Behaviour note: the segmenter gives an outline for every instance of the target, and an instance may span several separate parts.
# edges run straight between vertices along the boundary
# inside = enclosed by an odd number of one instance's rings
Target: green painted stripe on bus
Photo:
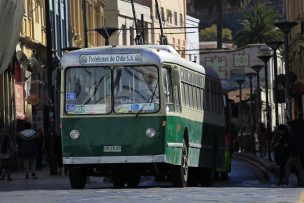
[[[189,166],[201,166],[207,167],[211,166],[213,159],[212,155],[214,148],[218,149],[225,146],[224,143],[224,139],[225,127],[217,124],[204,123],[176,116],[167,116],[166,119],[167,126],[166,127],[166,162],[176,165],[180,164],[181,151],[181,147],[183,142],[184,135],[187,131],[188,136],[189,148],[189,153],[188,162]],[[220,160],[222,160],[224,155],[218,154]],[[175,143],[176,147],[171,147],[175,145],[169,143]]]
[[[164,141],[163,137],[164,133],[164,129],[161,124],[163,120],[163,117],[156,116],[144,117],[138,116],[140,117],[109,117],[105,118],[101,117],[88,118],[66,118],[61,120],[63,125],[62,132],[63,156],[118,156],[122,155],[124,156],[153,155],[164,154]],[[105,152],[104,146],[121,146],[121,152]],[[148,128],[152,128],[156,129],[157,133],[156,137],[152,138],[147,137],[145,133]],[[69,135],[71,130],[76,129],[80,132],[80,137],[75,140],[71,139]]]
[[[88,117],[84,118],[62,118],[62,133],[63,157],[109,156],[132,156],[151,155],[166,154],[166,163],[175,164],[180,164],[181,150],[185,131],[188,131],[189,151],[189,166],[209,166],[212,162],[212,150],[216,140],[218,147],[224,146],[224,126],[220,126],[213,124],[209,124],[191,120],[178,116],[146,116],[132,117],[128,116],[122,117],[96,117],[92,118]],[[121,152],[104,152],[104,146],[121,146]],[[157,132],[157,136],[153,138],[149,138],[144,134],[147,128],[154,128]],[[76,129],[81,133],[79,138],[75,140],[71,139],[69,135],[70,131]],[[162,126],[163,121],[166,121],[166,127]]]

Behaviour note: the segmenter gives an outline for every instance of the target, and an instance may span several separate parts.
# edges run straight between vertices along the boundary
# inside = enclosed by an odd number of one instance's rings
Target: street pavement
[[[86,202],[90,203],[95,202],[181,202],[225,202],[229,203],[233,202],[240,203],[295,203],[300,198],[304,198],[304,194],[300,196],[304,189],[292,184],[284,187],[277,187],[270,181],[266,177],[263,171],[258,167],[245,159],[251,159],[250,155],[236,154],[232,164],[232,171],[229,175],[229,181],[216,181],[213,187],[199,187],[173,188],[170,182],[155,182],[153,177],[142,177],[139,188],[125,188],[117,189],[113,188],[112,184],[99,177],[91,177],[84,190],[72,190],[69,185],[68,176],[64,175],[60,176],[50,176],[48,168],[43,168],[43,170],[37,172],[38,180],[26,180],[23,172],[19,171],[12,174],[13,181],[4,180],[0,181],[0,203],[5,203],[32,202],[37,203],[41,202],[45,203],[62,202]],[[295,179],[293,174],[291,180]],[[298,202],[304,202],[303,200]]]
[[[26,185],[30,185],[29,189],[37,188],[38,189],[54,189],[58,188],[70,189],[69,180],[67,174],[60,175],[50,175],[49,167],[45,167],[41,170],[37,170],[36,175],[38,176],[38,180],[30,179],[25,179],[25,175],[22,170],[12,172],[12,181],[0,180],[0,191],[7,191],[23,189],[27,189]],[[265,181],[267,179],[271,185],[275,185],[276,181],[277,166],[273,161],[269,161],[266,156],[262,158],[259,156],[248,153],[234,153],[233,156],[234,159],[238,159],[246,162],[259,169],[258,172],[260,177],[264,177]],[[86,186],[86,188],[97,184],[102,185],[106,187],[112,187],[112,183],[105,181],[103,177],[90,177]],[[297,180],[295,175],[291,173],[289,181],[289,187],[297,187]]]

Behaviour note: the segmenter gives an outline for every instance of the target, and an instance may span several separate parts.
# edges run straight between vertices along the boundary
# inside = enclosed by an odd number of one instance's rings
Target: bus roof
[[[132,45],[130,46],[119,46],[113,47],[109,46],[103,47],[86,48],[68,52],[67,54],[62,57],[61,62],[62,67],[65,68],[69,66],[94,66],[101,65],[105,66],[122,65],[127,65],[146,64],[156,64],[169,63],[178,64],[200,73],[206,74],[214,78],[219,79],[217,73],[211,69],[204,67],[196,63],[194,63],[181,57],[178,53],[172,46],[166,45]],[[129,61],[129,59],[133,59]]]

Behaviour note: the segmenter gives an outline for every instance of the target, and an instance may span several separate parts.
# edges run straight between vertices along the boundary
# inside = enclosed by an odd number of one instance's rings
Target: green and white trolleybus
[[[140,176],[148,176],[165,175],[171,178],[173,185],[179,187],[202,185],[209,186],[213,183],[215,169],[223,166],[225,146],[224,140],[225,128],[225,122],[222,90],[218,75],[213,71],[182,58],[178,54],[172,47],[162,45],[156,46],[140,45],[135,46],[90,48],[68,52],[61,60],[62,71],[61,84],[61,128],[63,163],[69,170],[70,183],[72,188],[84,188],[87,176],[103,176],[112,177],[114,187],[121,187],[127,184],[130,188],[139,185]]]

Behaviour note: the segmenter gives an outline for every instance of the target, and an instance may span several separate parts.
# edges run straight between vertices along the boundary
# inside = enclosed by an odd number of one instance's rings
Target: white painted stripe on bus
[[[182,148],[183,147],[183,143],[167,143],[168,147],[173,147]]]
[[[151,156],[111,156],[85,157],[63,157],[63,164],[109,164],[114,163],[112,164],[119,163],[157,163],[166,162],[166,158],[165,155],[153,155]]]
[[[202,145],[201,144],[189,143],[189,146],[195,148],[201,149],[202,147]]]
[[[209,145],[204,145],[192,143],[189,143],[189,146],[193,148],[204,149],[213,149],[213,147]],[[183,147],[183,143],[167,143],[168,147],[174,147],[181,148]]]

